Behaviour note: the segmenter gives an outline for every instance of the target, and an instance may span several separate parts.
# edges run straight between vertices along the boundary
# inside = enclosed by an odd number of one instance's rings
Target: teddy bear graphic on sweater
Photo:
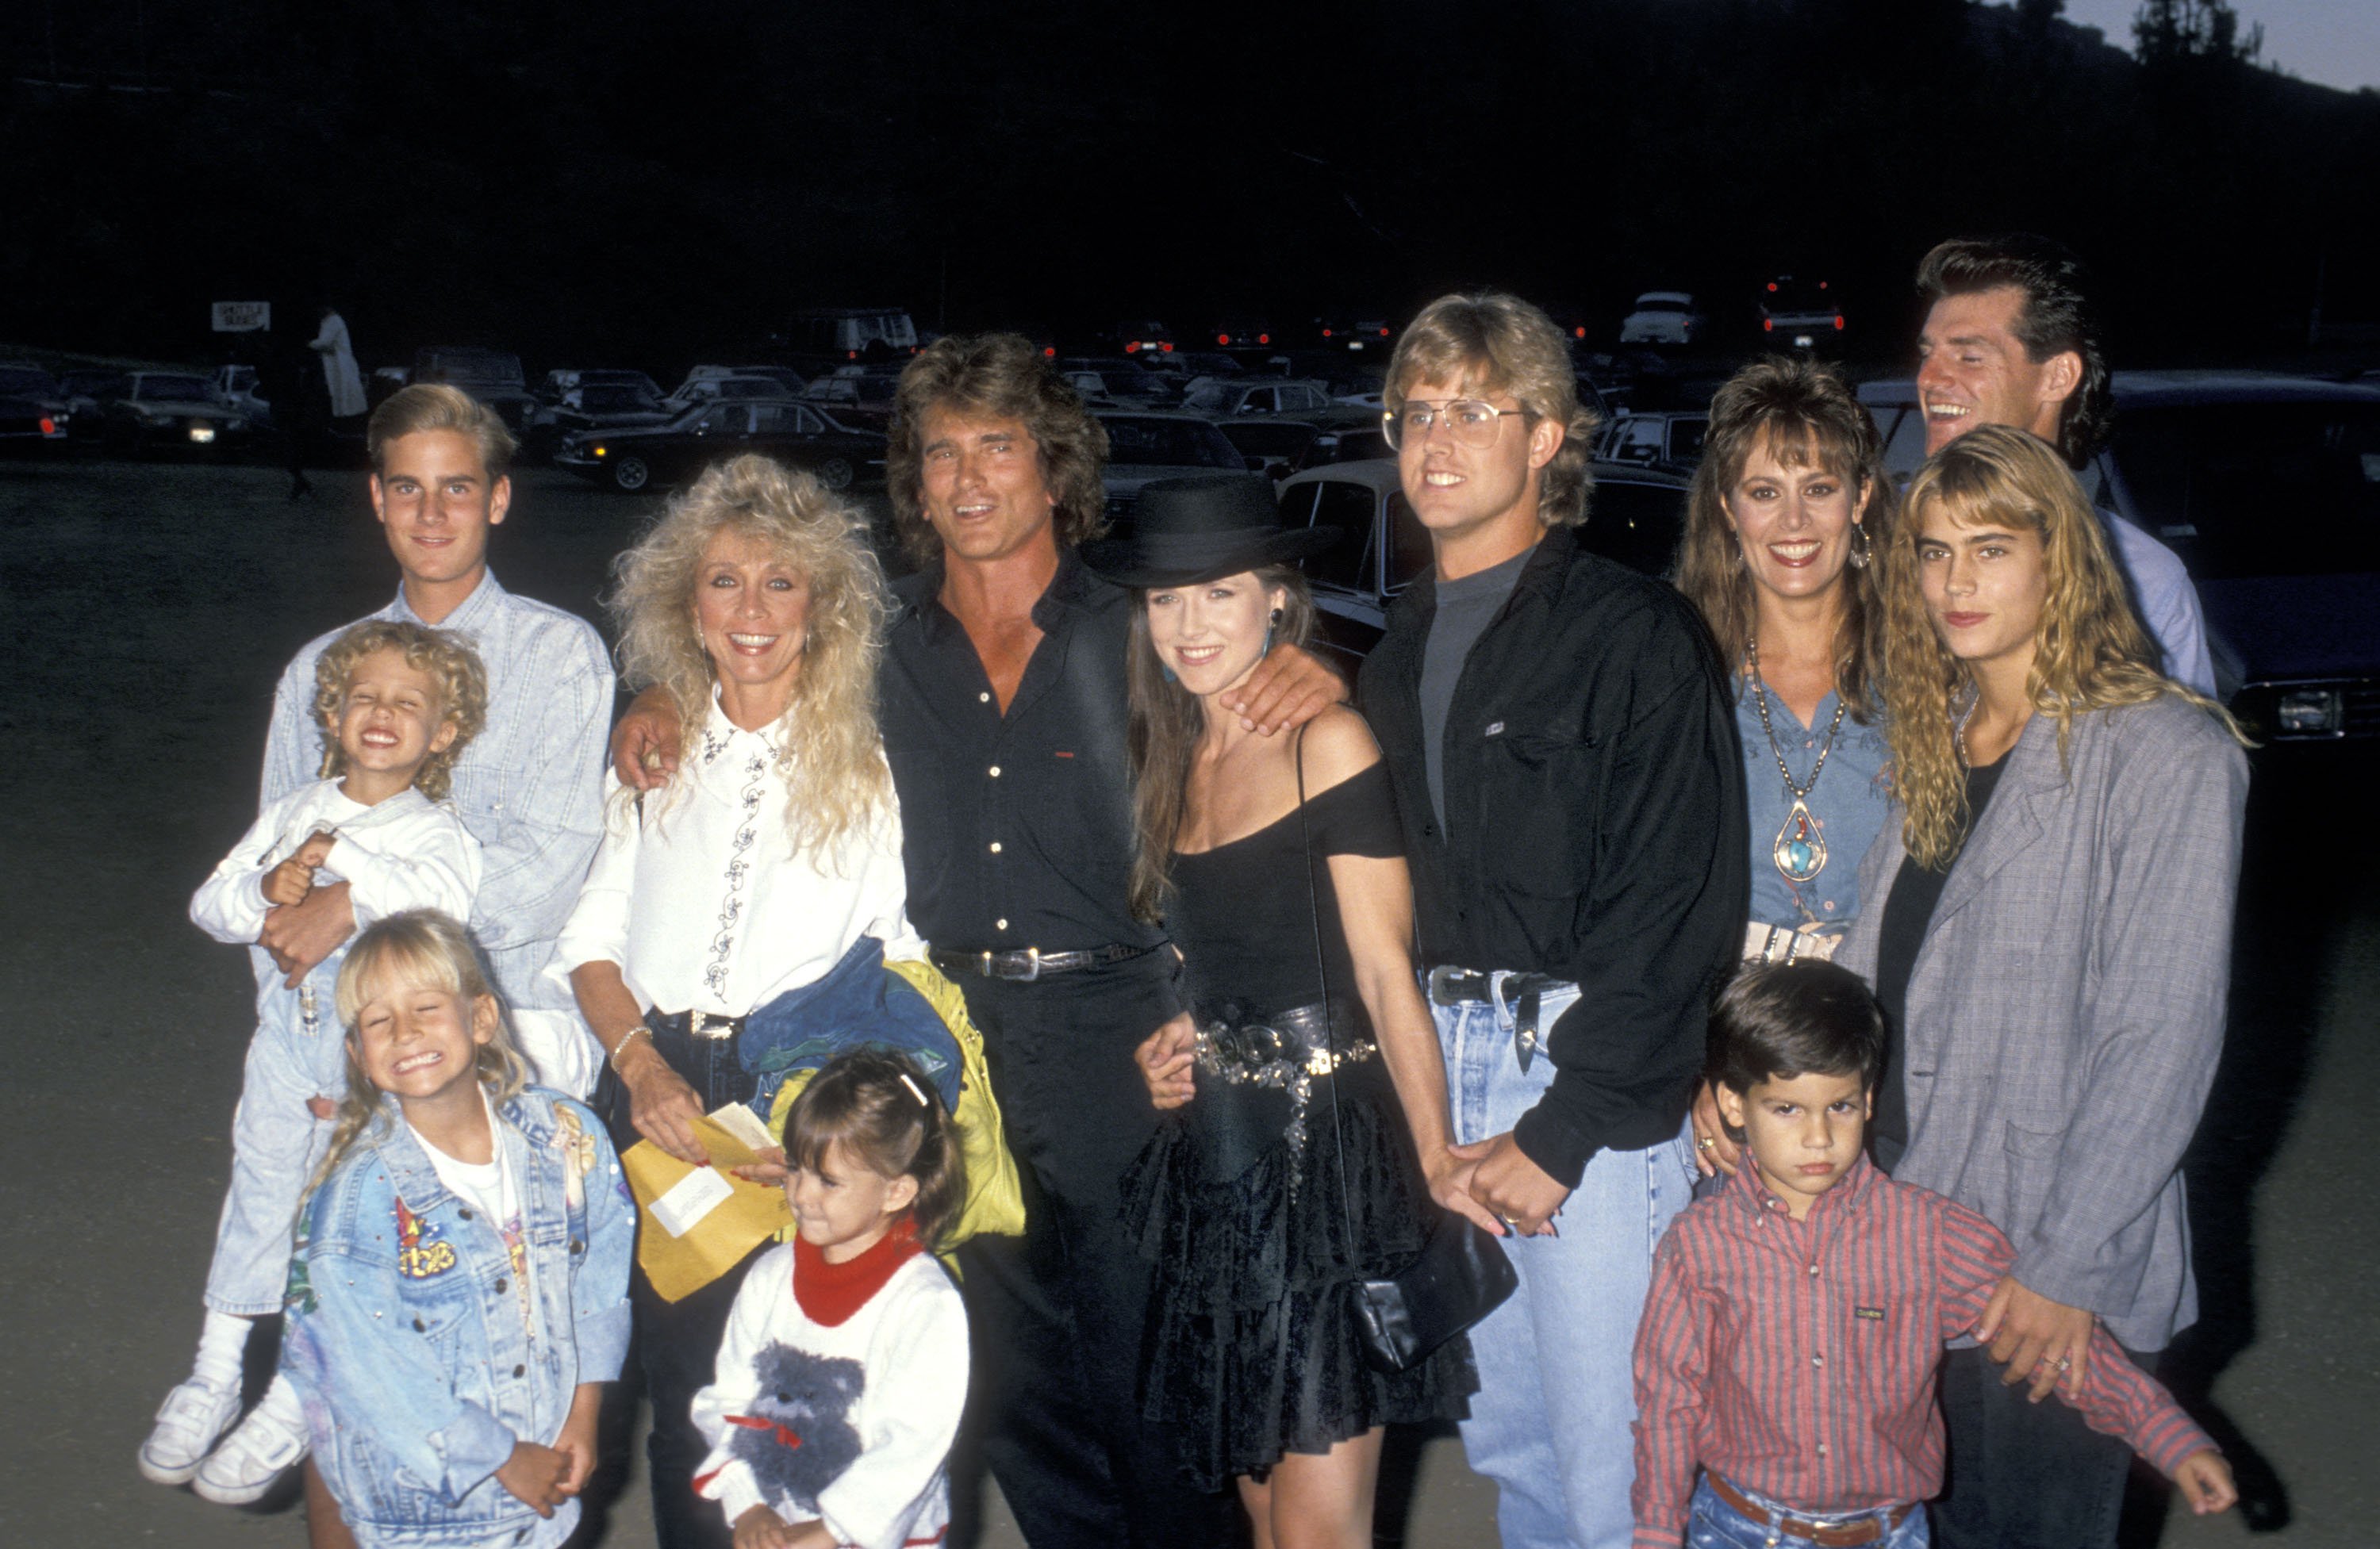
[[[858,1458],[861,1439],[847,1417],[865,1389],[864,1369],[857,1361],[820,1356],[785,1343],[771,1342],[754,1356],[753,1413],[724,1415],[725,1423],[740,1428],[730,1444],[731,1456],[747,1464],[759,1489],[774,1507],[789,1506],[807,1517],[819,1514],[818,1495]]]

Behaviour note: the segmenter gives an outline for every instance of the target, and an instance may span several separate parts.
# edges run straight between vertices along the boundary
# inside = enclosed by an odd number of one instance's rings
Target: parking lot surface
[[[284,477],[267,468],[83,461],[0,464],[0,631],[8,644],[0,702],[0,810],[6,811],[6,888],[0,890],[0,1004],[8,1032],[0,1164],[6,1238],[0,1281],[0,1545],[298,1546],[306,1538],[296,1510],[230,1511],[140,1481],[132,1459],[156,1403],[188,1367],[247,1035],[250,990],[244,955],[207,941],[184,917],[189,892],[252,817],[266,712],[276,674],[303,640],[385,602],[395,580],[358,473],[318,475],[312,499],[288,502]],[[2168,1364],[2186,1392],[2210,1374],[2213,1419],[2254,1498],[2288,1501],[2289,1522],[2263,1543],[2345,1548],[2380,1542],[2380,1481],[2362,1432],[2380,1386],[2380,1158],[2370,1121],[2380,1066],[2380,826],[2367,821],[2375,756],[2329,747],[2258,759],[2228,1057],[2190,1168],[2206,1317]],[[506,587],[593,617],[607,564],[656,502],[619,497],[548,469],[524,474],[493,559]],[[1381,1523],[1417,1549],[1491,1543],[1493,1490],[1463,1469],[1458,1443],[1443,1438],[1397,1447]],[[652,1543],[635,1464],[594,1541],[625,1549]],[[2160,1542],[2186,1548],[2247,1542],[2246,1519],[2168,1522]],[[994,1505],[992,1545],[1018,1543]]]

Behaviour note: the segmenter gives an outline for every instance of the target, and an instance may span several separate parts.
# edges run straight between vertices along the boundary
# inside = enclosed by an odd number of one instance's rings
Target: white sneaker
[[[190,1481],[219,1438],[238,1416],[241,1397],[237,1388],[221,1389],[193,1378],[174,1388],[158,1412],[155,1425],[139,1451],[139,1470],[144,1478],[160,1484],[178,1485]]]
[[[192,1483],[195,1493],[207,1500],[223,1505],[248,1505],[262,1497],[285,1471],[304,1458],[310,1449],[301,1417],[294,1424],[283,1414],[284,1405],[263,1400],[198,1467]]]

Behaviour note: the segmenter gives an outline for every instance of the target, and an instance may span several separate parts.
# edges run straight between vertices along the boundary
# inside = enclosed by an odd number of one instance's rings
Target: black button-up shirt
[[[1031,615],[1042,634],[1005,715],[965,628],[939,601],[944,571],[938,563],[894,584],[895,606],[880,675],[880,712],[886,750],[902,807],[910,921],[936,949],[1075,950],[1113,944],[1157,946],[1164,932],[1132,917],[1128,899],[1135,844],[1125,668],[1133,596],[1089,572],[1069,550]]]
[[[1360,676],[1359,700],[1390,765],[1414,877],[1420,944],[1426,962],[1547,974],[1579,983],[1582,997],[1550,1029],[1546,1050],[1556,1071],[1549,1092],[1514,1126],[1515,1142],[1542,1169],[1573,1188],[1596,1149],[1638,1150],[1676,1134],[1703,1057],[1710,991],[1742,952],[1749,847],[1741,760],[1727,676],[1692,606],[1671,588],[1579,548],[1570,528],[1549,530],[1463,667],[1443,736],[1444,826],[1432,816],[1418,687],[1436,594],[1427,577],[1406,588]]]

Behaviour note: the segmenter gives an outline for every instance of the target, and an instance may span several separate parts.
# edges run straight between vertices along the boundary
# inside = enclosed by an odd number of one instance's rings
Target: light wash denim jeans
[[[255,1318],[280,1312],[289,1273],[297,1216],[305,1187],[327,1153],[334,1124],[312,1116],[306,1102],[318,1095],[339,1098],[347,1091],[344,1035],[335,1006],[335,981],[346,953],[344,946],[310,973],[303,987],[313,992],[314,1017],[310,1024],[304,1014],[304,992],[286,990],[266,959],[258,998],[259,1023],[244,1064],[242,1089],[233,1119],[232,1167],[203,1300],[216,1313]]]
[[[1691,1194],[1690,1137],[1682,1124],[1680,1136],[1638,1152],[1598,1151],[1555,1219],[1560,1235],[1505,1242],[1520,1278],[1517,1293],[1470,1333],[1481,1385],[1462,1431],[1469,1465],[1499,1485],[1498,1523],[1503,1549],[1624,1549],[1633,1536],[1633,1340],[1648,1288],[1653,1248]],[[1507,1132],[1552,1084],[1553,1064],[1541,1048],[1524,1073],[1514,1052],[1514,1022],[1497,974],[1498,999],[1433,1008],[1446,1065],[1455,1138],[1466,1144]],[[1539,1028],[1546,1029],[1578,998],[1572,989],[1541,995]]]
[[[1745,1498],[1769,1508],[1763,1518],[1749,1517],[1718,1496],[1706,1478],[1698,1480],[1692,1500],[1685,1540],[1686,1549],[1790,1549],[1813,1543],[1811,1539],[1785,1532],[1779,1524],[1784,1517],[1817,1518],[1828,1525],[1855,1523],[1863,1514],[1801,1514],[1736,1484],[1731,1485]],[[1876,1549],[1928,1549],[1930,1539],[1926,1509],[1921,1505],[1873,1543]]]

